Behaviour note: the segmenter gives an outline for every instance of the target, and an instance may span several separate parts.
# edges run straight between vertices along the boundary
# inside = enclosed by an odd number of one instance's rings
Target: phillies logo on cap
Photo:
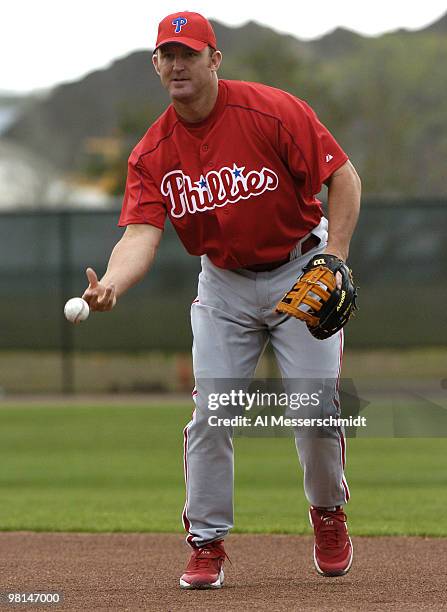
[[[176,34],[181,32],[181,28],[186,25],[188,21],[185,17],[181,16],[179,16],[172,21],[172,25],[176,25],[175,32]]]
[[[199,52],[203,50],[207,45],[214,49],[217,49],[216,37],[211,24],[207,19],[200,14],[195,12],[183,11],[184,12],[170,14],[161,21],[158,28],[158,33],[155,48],[156,49],[162,45],[169,43],[183,44]],[[184,30],[186,25],[189,26]]]

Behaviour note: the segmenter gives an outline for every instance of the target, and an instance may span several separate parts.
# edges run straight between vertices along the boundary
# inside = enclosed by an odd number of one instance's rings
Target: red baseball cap
[[[201,51],[208,45],[215,49],[217,48],[216,37],[210,22],[199,13],[185,11],[169,15],[162,20],[159,24],[158,33],[155,49],[164,44],[169,43],[177,43],[185,45],[196,51]]]

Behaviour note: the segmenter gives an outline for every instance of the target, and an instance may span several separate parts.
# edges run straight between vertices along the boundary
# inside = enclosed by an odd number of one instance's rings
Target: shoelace
[[[212,557],[195,557],[193,565],[194,570],[195,569],[199,569],[208,567],[211,561],[216,561],[220,558]]]
[[[200,556],[200,554],[203,549],[199,549],[198,555],[193,558],[193,565],[194,569],[200,569],[208,566],[211,561],[217,561],[223,558],[220,554],[221,551],[219,549],[219,556],[217,557],[211,555],[209,556]],[[233,565],[227,553],[223,550],[224,558],[228,559],[230,565]]]
[[[343,513],[343,519],[341,515],[336,515],[328,513],[328,514],[322,517],[319,533],[319,538],[324,539],[325,548],[331,549],[335,549],[339,548],[340,544],[341,529],[337,523],[344,522],[345,516]]]

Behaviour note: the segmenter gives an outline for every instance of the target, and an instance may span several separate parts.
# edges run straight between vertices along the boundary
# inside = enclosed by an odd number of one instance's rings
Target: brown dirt
[[[0,609],[27,610],[147,610],[151,612],[198,611],[279,611],[309,610],[322,611],[447,610],[445,569],[447,557],[447,539],[431,539],[408,537],[354,538],[354,563],[350,573],[343,578],[322,578],[315,573],[311,559],[312,539],[308,537],[272,535],[232,535],[227,542],[227,549],[233,564],[226,563],[226,586],[218,591],[180,591],[177,581],[190,551],[180,534],[90,534],[17,532],[0,534],[0,592],[62,592],[64,597],[63,604],[41,606],[0,605]]]

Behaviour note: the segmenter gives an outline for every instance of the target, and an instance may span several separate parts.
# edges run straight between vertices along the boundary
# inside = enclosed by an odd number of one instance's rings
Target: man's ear
[[[157,75],[160,75],[160,72],[158,66],[158,55],[156,51],[152,56],[152,62]]]
[[[211,70],[216,72],[219,68],[222,61],[222,55],[221,51],[217,50],[213,53],[213,54],[211,58]]]

